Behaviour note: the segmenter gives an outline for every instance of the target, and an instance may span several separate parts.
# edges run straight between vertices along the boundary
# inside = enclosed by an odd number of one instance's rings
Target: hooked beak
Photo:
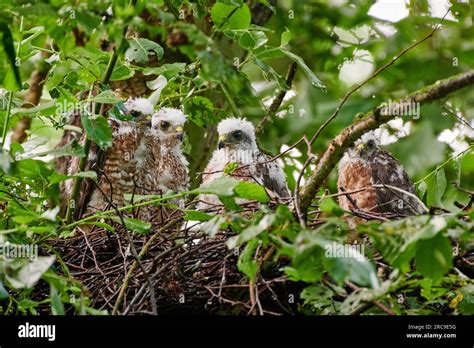
[[[364,143],[360,143],[362,144],[358,144],[356,147],[357,152],[361,155],[365,152],[365,148],[366,148]]]
[[[221,149],[225,147],[226,143],[226,137],[225,135],[221,135],[220,137],[219,135],[218,149]]]
[[[182,126],[177,126],[176,129],[176,138],[181,141],[183,141],[184,135],[184,131]]]
[[[151,116],[147,116],[146,119],[145,126],[151,128],[152,126],[152,118]]]

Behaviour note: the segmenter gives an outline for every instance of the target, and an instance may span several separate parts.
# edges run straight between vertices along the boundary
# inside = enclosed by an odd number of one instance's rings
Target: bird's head
[[[150,101],[148,98],[129,98],[123,105],[121,112],[126,115],[131,115],[135,120],[140,121],[153,114],[154,109],[154,105]]]
[[[186,121],[186,116],[181,110],[173,108],[162,108],[153,114],[151,121],[151,127],[152,131],[156,134],[162,139],[170,143],[175,144],[181,143],[184,137],[184,125]]]
[[[254,150],[257,148],[255,136],[255,130],[253,124],[244,118],[229,118],[220,122],[218,126],[219,139],[218,146],[219,149],[226,148],[233,150]]]
[[[117,108],[119,112],[118,117],[119,119],[124,120],[128,120],[132,119],[140,123],[146,123],[151,120],[151,118],[154,113],[154,107],[158,102],[160,98],[161,92],[167,84],[167,79],[163,76],[159,76],[158,80],[155,84],[156,89],[154,91],[148,98],[140,97],[135,98],[131,97],[127,99],[124,103],[118,103]]]
[[[372,132],[371,132],[364,134],[359,140],[355,142],[354,146],[358,156],[364,159],[368,158],[373,153],[378,150],[379,146],[379,142],[378,140]]]

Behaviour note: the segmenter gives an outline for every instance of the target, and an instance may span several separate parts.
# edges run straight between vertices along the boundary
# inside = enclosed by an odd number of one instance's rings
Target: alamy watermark
[[[329,244],[325,246],[325,256],[328,258],[353,258],[361,262],[365,258],[364,253],[364,244],[354,244],[350,245],[333,242],[333,243]]]
[[[6,243],[0,246],[0,257],[7,259],[25,258],[31,261],[34,261],[38,259],[38,245],[24,244],[13,244],[7,241]]]
[[[412,116],[415,120],[420,118],[420,103],[412,101],[402,102],[394,102],[390,99],[387,103],[382,104],[383,106],[380,111],[380,114],[386,116],[390,115],[393,116]]]

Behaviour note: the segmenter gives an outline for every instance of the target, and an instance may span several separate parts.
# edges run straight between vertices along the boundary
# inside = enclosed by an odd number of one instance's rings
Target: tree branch
[[[46,78],[50,68],[49,64],[48,64],[43,61],[51,55],[48,52],[42,51],[41,54],[42,61],[38,65],[36,69],[32,74],[30,85],[28,92],[25,97],[21,108],[31,108],[38,105],[40,100],[43,88],[44,80]],[[32,118],[25,115],[15,126],[13,132],[11,136],[11,143],[23,143],[27,136],[26,131],[30,129]]]
[[[442,22],[449,12],[450,12],[450,8],[429,33],[423,37],[402,50],[385,64],[379,68],[372,74],[368,78],[356,85],[344,95],[344,96],[334,112],[320,127],[310,140],[310,144],[312,145],[318,137],[327,126],[331,122],[336,118],[340,111],[342,107],[352,94],[353,94],[373,79],[391,66],[396,62],[403,56],[416,47],[425,41],[434,36],[435,33],[439,28]]]
[[[275,98],[269,108],[267,112],[259,123],[256,128],[256,135],[260,135],[265,129],[266,125],[274,116],[280,107],[288,90],[291,89],[292,83],[295,77],[297,69],[297,64],[293,61],[289,67],[288,72],[286,78],[286,83],[287,89],[281,90]]]
[[[301,212],[305,214],[313,198],[332,170],[342,157],[345,150],[351,146],[360,136],[369,131],[377,128],[381,125],[399,116],[390,114],[390,110],[399,109],[406,105],[416,103],[428,103],[442,98],[451,93],[470,85],[474,84],[474,69],[465,73],[453,76],[446,79],[440,80],[431,85],[412,93],[404,98],[400,99],[395,102],[391,103],[390,107],[382,104],[364,115],[362,119],[346,128],[332,140],[324,154],[319,159],[313,172],[303,188],[301,199]]]
[[[72,222],[73,214],[73,208],[69,202],[74,201],[74,207],[78,206],[77,205],[79,193],[81,189],[81,185],[83,181],[83,177],[77,177],[74,182],[71,195],[70,197],[66,214],[66,221],[68,224]],[[117,61],[118,57],[117,51],[114,49],[110,57],[104,76],[101,81],[102,84],[106,85],[108,84],[114,68]],[[91,146],[91,140],[88,138],[85,139],[84,149],[85,157],[81,158],[79,164],[78,172],[84,171],[87,162],[88,156]],[[99,111],[101,104],[97,103],[95,106],[95,113],[96,115]]]

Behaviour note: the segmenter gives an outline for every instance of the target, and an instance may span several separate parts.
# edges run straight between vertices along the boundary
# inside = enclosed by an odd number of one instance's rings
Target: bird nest
[[[296,301],[290,301],[300,293],[296,290],[297,283],[287,282],[281,268],[287,261],[280,259],[274,262],[261,262],[266,264],[253,283],[237,269],[239,250],[228,250],[226,240],[236,234],[231,231],[221,231],[213,238],[201,232],[194,232],[182,228],[183,221],[178,218],[159,228],[154,228],[154,232],[145,236],[127,231],[118,224],[114,232],[98,228],[85,232],[79,227],[75,237],[51,241],[52,246],[59,251],[62,260],[68,268],[71,276],[83,284],[94,308],[108,311],[108,313],[128,315],[137,314],[201,314],[291,314],[296,312]],[[263,249],[261,255],[266,255]]]

